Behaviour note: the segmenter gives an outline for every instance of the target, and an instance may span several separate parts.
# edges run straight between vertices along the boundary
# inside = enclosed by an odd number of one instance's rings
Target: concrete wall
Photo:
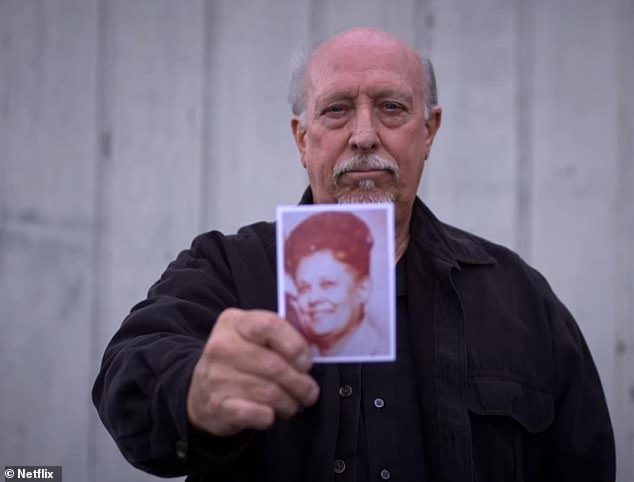
[[[275,205],[296,202],[306,182],[290,136],[286,98],[288,62],[294,47],[356,24],[376,25],[392,30],[431,55],[436,65],[444,122],[424,176],[421,194],[441,218],[516,249],[545,274],[579,322],[592,349],[602,377],[616,430],[620,482],[634,479],[634,185],[634,0],[483,1],[381,0],[0,0],[0,359],[0,464],[63,464],[65,481],[137,481],[154,479],[129,467],[97,420],[88,395],[104,347],[131,305],[141,298],[166,265],[200,231],[214,227],[229,231],[252,220],[273,218]]]

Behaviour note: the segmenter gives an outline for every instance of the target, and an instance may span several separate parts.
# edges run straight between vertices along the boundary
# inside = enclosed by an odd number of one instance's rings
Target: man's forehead
[[[314,57],[332,50],[343,50],[359,48],[374,49],[391,49],[400,50],[404,52],[410,52],[415,54],[411,46],[396,36],[386,31],[374,28],[366,27],[358,27],[342,32],[331,37],[320,44],[314,51]]]
[[[343,73],[349,72],[382,71],[391,72],[413,84],[412,88],[417,87],[423,77],[419,59],[413,49],[407,44],[391,34],[375,29],[364,28],[347,31],[333,37],[321,44],[313,53],[308,64],[306,79],[308,88],[314,81],[327,81]]]

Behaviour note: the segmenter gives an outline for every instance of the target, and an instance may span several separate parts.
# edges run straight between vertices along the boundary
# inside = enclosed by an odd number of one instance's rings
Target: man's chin
[[[359,188],[337,197],[337,202],[341,204],[360,203],[364,204],[369,203],[393,203],[395,199],[394,194],[388,191],[382,191],[375,188],[371,189]]]
[[[372,189],[374,190],[356,190],[347,194],[343,194],[337,198],[337,203],[342,204],[347,204],[358,203],[362,204],[383,203],[394,203],[394,195],[389,192],[379,191]]]

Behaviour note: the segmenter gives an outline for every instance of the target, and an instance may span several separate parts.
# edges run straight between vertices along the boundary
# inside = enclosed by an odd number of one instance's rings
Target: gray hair
[[[314,52],[319,44],[310,47],[297,50],[291,60],[291,70],[288,98],[293,114],[299,117],[301,123],[303,123],[305,106],[305,77],[308,64]],[[438,98],[436,80],[432,61],[415,51],[416,56],[421,64],[423,73],[423,92],[425,108],[424,117],[426,118],[430,115],[432,108],[438,104]]]

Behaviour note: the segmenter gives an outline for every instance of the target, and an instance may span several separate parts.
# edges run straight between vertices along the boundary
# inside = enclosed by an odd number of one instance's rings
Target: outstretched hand
[[[221,313],[209,337],[200,359],[195,366],[187,398],[187,411],[190,422],[197,428],[218,436],[233,435],[246,428],[265,429],[272,425],[276,417],[288,418],[294,415],[300,407],[315,404],[319,394],[319,387],[311,376],[307,374],[312,365],[308,352],[308,345],[300,333],[287,321],[270,311],[256,310],[247,311],[231,308]]]

